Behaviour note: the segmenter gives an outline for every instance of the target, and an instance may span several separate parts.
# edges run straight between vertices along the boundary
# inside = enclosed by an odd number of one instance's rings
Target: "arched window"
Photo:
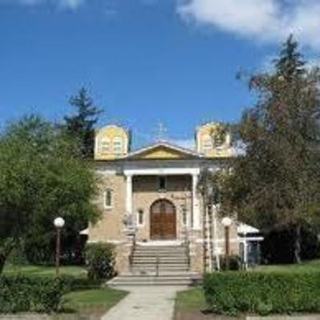
[[[113,140],[113,150],[114,154],[122,154],[123,152],[123,141],[121,137],[115,137]]]
[[[213,138],[209,135],[204,135],[202,139],[202,151],[205,152],[211,151],[213,146],[212,139]]]
[[[102,153],[109,153],[110,151],[110,139],[105,137],[103,138],[101,138],[99,142],[99,152]]]
[[[111,189],[106,189],[104,193],[104,207],[107,209],[109,209],[113,207],[113,190]]]

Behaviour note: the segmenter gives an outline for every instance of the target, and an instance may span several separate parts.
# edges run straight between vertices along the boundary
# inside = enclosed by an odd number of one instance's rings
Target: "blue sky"
[[[264,68],[268,61],[277,51],[280,43],[292,31],[301,41],[305,54],[316,62],[319,58],[320,40],[318,36],[320,25],[320,3],[314,0],[292,0],[289,6],[285,0],[243,0],[240,7],[238,0],[11,0],[0,0],[0,125],[31,112],[39,113],[52,120],[58,120],[71,111],[67,99],[82,86],[88,87],[97,104],[103,107],[105,111],[100,123],[113,122],[123,124],[132,129],[137,144],[145,144],[155,135],[157,122],[161,121],[167,126],[169,137],[181,140],[191,138],[198,123],[212,120],[221,121],[237,121],[244,108],[252,105],[253,99],[245,84],[235,79],[236,71],[243,70],[250,72]]]

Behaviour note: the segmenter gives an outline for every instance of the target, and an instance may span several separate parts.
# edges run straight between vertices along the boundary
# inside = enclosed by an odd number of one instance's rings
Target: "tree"
[[[89,96],[88,92],[85,88],[81,88],[78,93],[78,94],[70,98],[70,105],[76,109],[76,113],[71,116],[67,116],[64,118],[66,131],[67,133],[78,140],[79,145],[82,156],[86,159],[92,159],[94,151],[94,128],[98,120],[98,116],[101,114],[102,110],[95,105],[92,98]]]
[[[287,227],[295,230],[294,253],[295,262],[301,262],[301,229],[304,224],[314,224],[318,218],[320,209],[320,163],[319,150],[320,81],[319,70],[315,68],[311,69],[307,68],[302,56],[298,49],[298,44],[291,35],[283,46],[278,59],[274,61],[275,70],[268,73],[254,75],[249,82],[250,87],[257,95],[257,102],[255,106],[244,113],[239,126],[239,133],[246,150],[245,155],[237,157],[232,164],[232,173],[226,181],[224,186],[223,205],[226,210],[237,210],[240,219],[258,226],[264,230]]]
[[[96,176],[88,163],[80,159],[78,155],[78,150],[75,143],[49,123],[36,116],[29,116],[7,127],[0,137],[0,273],[10,252],[20,241],[41,234],[46,230],[48,237],[52,239],[54,235],[52,224],[53,219],[59,215],[64,217],[69,228],[77,229],[77,234],[80,230],[77,221],[94,221],[98,218],[99,214],[95,206],[90,201],[95,194],[96,188]]]

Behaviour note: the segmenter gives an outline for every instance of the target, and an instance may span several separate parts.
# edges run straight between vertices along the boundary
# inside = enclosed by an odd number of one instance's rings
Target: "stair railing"
[[[133,261],[134,255],[136,248],[136,232],[134,232],[132,236],[132,241],[131,250],[129,256],[129,263],[130,271],[132,271],[133,265]]]
[[[160,258],[158,254],[156,257],[156,277],[159,277],[159,270]]]
[[[189,232],[188,227],[186,227],[185,232],[185,244],[187,259],[188,268],[190,271],[191,266],[190,249],[190,245]]]

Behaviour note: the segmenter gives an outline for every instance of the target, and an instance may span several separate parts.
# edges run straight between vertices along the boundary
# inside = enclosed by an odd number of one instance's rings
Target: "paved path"
[[[139,287],[123,287],[119,288],[130,292],[126,297],[104,315],[101,320],[172,320],[174,315],[174,311],[175,297],[177,292],[186,289],[186,287],[164,286],[151,286],[145,287],[141,286]]]

